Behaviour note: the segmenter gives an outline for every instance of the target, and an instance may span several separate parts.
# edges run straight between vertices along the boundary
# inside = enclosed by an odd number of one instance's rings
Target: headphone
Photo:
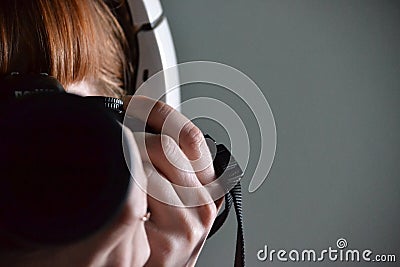
[[[125,34],[129,47],[128,56],[133,65],[128,67],[125,71],[125,85],[128,94],[132,94],[150,77],[159,72],[174,66],[177,64],[176,54],[172,37],[167,19],[164,14],[161,4],[159,0],[129,0],[115,1],[105,0],[108,5],[120,24]],[[179,82],[179,76],[176,69],[163,76],[162,84],[152,91],[150,97],[159,98],[159,96],[163,96],[160,100],[179,110],[180,100],[180,87],[167,91],[169,84]]]

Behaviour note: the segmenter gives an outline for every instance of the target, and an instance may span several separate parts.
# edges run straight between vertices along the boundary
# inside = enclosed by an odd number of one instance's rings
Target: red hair
[[[84,80],[94,81],[104,95],[119,96],[123,94],[123,76],[127,63],[125,58],[126,42],[123,31],[110,10],[103,0],[0,0],[0,75],[5,75],[14,72],[45,72],[57,78],[65,87]]]

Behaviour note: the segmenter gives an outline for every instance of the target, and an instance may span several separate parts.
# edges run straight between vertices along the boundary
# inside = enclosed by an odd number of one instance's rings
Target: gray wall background
[[[397,266],[400,261],[400,41],[400,1],[292,0],[229,0],[163,0],[164,10],[169,20],[177,51],[178,61],[205,60],[222,62],[241,70],[256,82],[268,100],[275,117],[278,141],[275,161],[267,179],[259,190],[250,194],[247,189],[253,166],[251,163],[243,181],[247,266],[314,266],[310,263],[259,262],[256,256],[257,251],[267,245],[272,249],[324,249],[334,245],[339,237],[346,238],[351,249],[372,249],[374,253],[396,254],[397,264],[371,263],[366,266]],[[207,243],[201,255],[198,266],[232,266],[236,229],[235,219],[232,213],[228,224]],[[182,89],[183,100],[199,96],[226,99],[241,109],[248,128],[253,129],[256,125],[252,116],[241,103],[209,85],[193,85]],[[219,141],[227,137],[213,124],[199,119],[198,123],[202,129],[216,136]],[[330,262],[326,259],[320,266],[365,266],[365,263]],[[256,153],[260,138],[256,135],[251,139],[252,148]]]

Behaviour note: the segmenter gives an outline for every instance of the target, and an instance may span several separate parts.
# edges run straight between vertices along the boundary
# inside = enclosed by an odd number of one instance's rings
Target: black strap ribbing
[[[233,204],[236,215],[237,223],[237,234],[234,267],[245,267],[245,250],[244,237],[243,224],[242,201],[242,196],[240,180],[243,174],[243,172],[234,158],[226,147],[220,144],[216,146],[217,150],[214,160],[214,168],[218,177],[223,179],[226,181],[234,183],[233,187],[225,196],[225,208],[216,218],[208,236],[207,239],[214,235],[219,230],[226,220]],[[210,136],[206,135],[206,137],[214,141]]]
[[[242,199],[241,186],[239,181],[232,190],[225,195],[225,207],[221,214],[217,216],[215,220],[211,230],[207,238],[207,239],[216,233],[225,222],[227,218],[233,203],[236,214],[237,224],[237,233],[236,246],[234,266],[237,267],[245,267],[245,254],[244,235],[243,226],[242,203]]]
[[[241,185],[239,181],[235,186],[230,192],[231,195],[233,200],[234,208],[236,213],[237,225],[237,235],[236,246],[235,263],[235,267],[244,267],[245,265],[245,249],[244,238],[243,223],[242,202],[242,198]]]

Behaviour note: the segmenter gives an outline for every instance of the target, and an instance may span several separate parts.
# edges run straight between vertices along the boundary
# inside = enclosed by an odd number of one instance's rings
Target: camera
[[[56,79],[46,74],[25,74],[13,73],[0,79],[0,140],[2,147],[0,163],[2,174],[0,181],[1,188],[8,191],[0,195],[0,221],[3,225],[1,228],[38,243],[61,243],[68,242],[84,237],[100,227],[118,212],[125,200],[130,181],[129,171],[126,165],[121,142],[122,130],[121,124],[124,118],[124,104],[121,99],[97,96],[82,97],[66,93],[62,86]],[[206,139],[214,158],[213,162],[217,177],[224,179],[224,184],[229,183],[226,193],[239,181],[243,173],[236,161],[224,145],[217,143],[207,134]],[[155,133],[148,126],[146,131]],[[73,227],[83,221],[84,225]],[[95,176],[95,180],[87,179]],[[103,206],[100,211],[97,206]],[[46,221],[49,217],[54,219]]]

